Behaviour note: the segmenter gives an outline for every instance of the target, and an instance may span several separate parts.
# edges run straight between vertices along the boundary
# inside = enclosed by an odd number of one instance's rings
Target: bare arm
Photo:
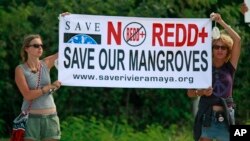
[[[210,96],[211,95],[213,91],[212,87],[210,87],[206,89],[188,89],[187,91],[187,95],[190,97],[205,96]]]
[[[219,23],[227,32],[229,35],[233,40],[232,52],[231,56],[230,61],[236,70],[238,62],[240,54],[241,44],[241,39],[237,32],[236,32],[226,23],[224,21],[221,17],[220,14],[216,13],[214,13],[214,17],[213,17],[215,21]]]
[[[45,62],[49,69],[51,69],[54,65],[55,60],[58,59],[58,53],[56,53],[54,54],[49,56],[45,58],[44,57],[44,62]]]
[[[48,92],[50,89],[57,88],[57,86],[55,85],[50,85],[50,84],[45,86],[45,87],[34,90],[31,90],[28,86],[27,81],[26,83],[26,79],[23,73],[23,71],[20,67],[16,67],[15,72],[15,81],[19,90],[24,98],[25,99],[29,101],[30,101],[39,97]]]
[[[44,59],[45,62],[49,69],[51,69],[54,65],[55,60],[58,59],[58,53],[56,53],[54,54],[49,56],[45,58]],[[58,16],[63,16],[63,17],[67,15],[71,15],[70,14],[69,12],[65,12],[61,14]]]

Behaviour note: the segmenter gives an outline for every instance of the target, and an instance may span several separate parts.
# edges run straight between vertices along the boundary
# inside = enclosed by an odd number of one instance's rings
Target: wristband
[[[49,91],[49,95],[54,93],[57,89],[55,87],[54,89],[50,89]]]

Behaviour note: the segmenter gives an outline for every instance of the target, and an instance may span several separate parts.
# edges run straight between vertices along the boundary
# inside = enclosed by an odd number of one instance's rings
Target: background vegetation
[[[234,0],[187,0],[189,1],[178,0],[74,0],[70,1],[64,0],[0,0],[0,7],[0,95],[0,137],[8,137],[11,130],[11,123],[15,116],[19,114],[22,101],[22,97],[15,84],[14,79],[14,73],[15,67],[19,64],[21,59],[19,54],[24,36],[31,33],[38,33],[42,35],[46,47],[44,56],[57,52],[58,48],[58,15],[63,12],[67,11],[73,13],[83,14],[104,15],[129,16],[144,17],[169,18],[208,18],[211,12],[219,12],[227,23],[239,33],[242,39],[242,51],[238,68],[235,78],[234,91],[234,96],[237,107],[236,116],[238,124],[245,124],[249,122],[250,106],[250,101],[249,97],[250,89],[250,83],[249,60],[250,52],[249,48],[250,44],[250,27],[244,23],[244,17],[240,12],[240,4],[244,1]],[[62,125],[63,136],[63,140],[92,140],[104,140],[115,141],[135,140],[140,141],[155,140],[159,141],[164,140],[181,140],[191,138],[191,126],[193,121],[192,112],[192,100],[186,96],[186,90],[182,89],[140,89],[106,88],[71,87],[64,86],[54,95]],[[52,69],[52,80],[57,80],[57,69]],[[182,137],[178,138],[178,134],[183,131],[185,132]],[[82,139],[72,139],[72,134],[78,137]],[[157,139],[156,135],[161,135]]]

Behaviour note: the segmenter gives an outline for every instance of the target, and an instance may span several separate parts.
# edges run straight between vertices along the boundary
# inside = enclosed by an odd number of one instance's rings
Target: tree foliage
[[[0,129],[4,126],[9,128],[0,131],[0,136],[9,132],[11,128],[11,122],[20,111],[22,97],[15,84],[14,79],[14,73],[15,67],[19,64],[21,59],[19,54],[22,42],[24,36],[31,33],[38,33],[42,35],[46,46],[45,51],[45,56],[53,53],[58,50],[58,15],[63,12],[68,11],[72,13],[84,14],[101,15],[131,16],[142,17],[171,18],[208,18],[211,12],[219,12],[225,21],[235,29],[240,35],[242,39],[242,52],[235,79],[234,95],[237,105],[236,118],[240,121],[244,121],[248,120],[250,106],[248,97],[250,90],[249,58],[250,54],[249,47],[250,43],[249,38],[250,30],[249,26],[244,23],[244,18],[239,9],[240,1],[224,0],[191,0],[187,1],[179,0],[81,0],[70,1],[64,0],[57,1],[51,0],[0,0],[0,63],[1,65],[0,70],[1,74],[0,85],[0,122],[1,120]],[[157,123],[166,127],[173,123],[181,124],[191,120],[192,116],[192,102],[186,95],[186,90],[180,89],[147,89],[103,88],[75,87],[63,87],[54,95],[57,106],[59,115],[62,120],[69,116],[82,115],[89,117],[94,116],[98,118],[119,119],[126,119],[128,123],[137,129],[145,128],[148,124]],[[52,69],[52,80],[57,79],[57,69]]]

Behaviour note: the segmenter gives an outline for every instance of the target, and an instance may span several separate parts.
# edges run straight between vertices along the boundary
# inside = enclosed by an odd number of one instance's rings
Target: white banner
[[[248,10],[244,15],[245,19],[244,17],[245,20],[245,23],[250,23],[250,0],[246,0],[243,2],[245,2],[248,8]]]
[[[212,24],[210,19],[206,18],[150,18],[128,17],[71,14],[64,17],[60,17],[59,32],[59,54],[58,79],[66,86],[108,87],[131,88],[208,88],[212,84],[211,45],[212,40],[211,36]]]

